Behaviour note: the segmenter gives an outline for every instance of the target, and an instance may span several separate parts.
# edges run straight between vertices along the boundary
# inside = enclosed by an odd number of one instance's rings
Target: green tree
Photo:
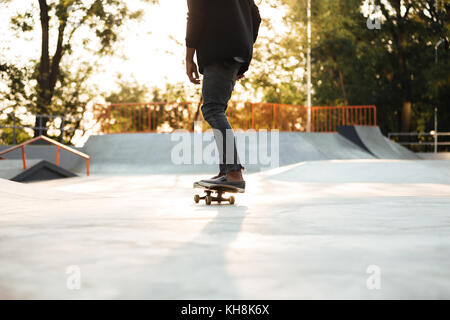
[[[107,103],[142,103],[149,102],[151,96],[150,91],[148,87],[139,83],[136,79],[130,80],[124,80],[122,75],[118,75],[116,83],[118,87],[118,89],[106,95],[106,99]]]
[[[18,68],[5,62],[0,62],[0,80],[5,84],[6,88],[5,90],[0,90],[0,101],[2,101],[2,105],[0,111],[0,127],[23,126],[24,124],[21,118],[15,116],[17,110],[26,107],[29,102],[30,94],[27,89],[25,79],[29,78],[30,71],[26,68]],[[11,144],[15,142],[20,143],[28,140],[31,136],[23,129],[19,129],[15,131],[15,140],[14,137],[14,133],[12,128],[5,128],[0,131],[0,144]],[[5,111],[9,111],[6,115]]]
[[[41,33],[41,46],[40,57],[36,62],[34,71],[28,80],[33,92],[31,98],[29,111],[38,114],[60,115],[75,112],[77,116],[82,116],[83,108],[79,109],[74,106],[75,102],[81,102],[76,95],[80,90],[92,71],[91,67],[80,66],[79,70],[74,70],[73,58],[75,51],[84,50],[75,45],[77,36],[82,37],[81,41],[85,47],[89,44],[91,54],[99,57],[114,54],[114,45],[120,38],[121,27],[128,21],[142,17],[142,11],[131,11],[125,1],[117,0],[38,0],[38,10],[32,6],[12,18],[11,23],[14,28],[25,33],[34,29],[39,25]],[[67,91],[65,87],[75,80],[73,87]],[[86,61],[87,65],[95,65],[95,60]],[[50,118],[43,118],[43,124],[45,127]],[[55,35],[55,45],[51,46],[52,35]],[[156,3],[158,0],[140,0],[145,2]],[[36,129],[35,136],[41,133]],[[47,131],[42,133],[47,135]]]
[[[260,100],[271,103],[282,103],[296,105],[303,105],[305,100],[304,80],[302,76],[302,70],[304,66],[304,56],[301,50],[301,41],[299,24],[293,23],[289,25],[289,31],[285,36],[281,37],[271,31],[275,29],[272,20],[265,16],[263,11],[263,19],[259,36],[254,49],[254,56],[250,70],[244,79],[238,83],[238,86],[242,86],[245,92],[251,92],[253,96],[261,97]],[[275,0],[270,0],[269,4],[274,7],[280,7],[282,2]]]
[[[314,95],[314,103],[320,105],[351,105],[374,104],[378,107],[379,123],[384,131],[410,131],[430,129],[430,119],[437,100],[442,107],[448,105],[450,88],[449,73],[449,57],[448,46],[440,52],[439,64],[434,63],[434,46],[440,39],[449,37],[450,5],[448,1],[423,0],[392,0],[386,1],[340,0],[312,0],[313,26],[312,53],[313,63],[312,72]],[[280,0],[289,7],[289,12],[285,20],[291,31],[286,37],[297,43],[298,55],[304,57],[306,45],[306,0]],[[380,11],[380,29],[372,28],[368,23],[368,7],[370,3],[377,5]],[[449,109],[440,108],[440,118],[443,119],[441,130],[449,128]]]
[[[126,80],[119,77],[117,83],[118,90],[116,90],[107,95],[106,102],[109,104],[123,104],[120,106],[114,106],[108,110],[101,106],[98,109],[99,118],[105,120],[100,123],[104,130],[109,130],[113,132],[119,132],[124,130],[133,131],[156,131],[160,129],[162,125],[166,125],[168,128],[177,129],[181,128],[192,129],[198,105],[195,103],[189,103],[195,101],[198,94],[197,90],[194,91],[183,82],[175,83],[167,83],[163,89],[157,86],[147,87],[134,80]]]

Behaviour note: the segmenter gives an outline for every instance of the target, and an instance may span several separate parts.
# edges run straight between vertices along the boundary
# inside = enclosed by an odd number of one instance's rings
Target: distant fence
[[[6,119],[0,119],[0,129],[11,129],[12,137],[12,144],[16,144],[18,130],[22,129],[28,132],[33,137],[35,130],[38,136],[47,131],[51,131],[58,135],[60,143],[64,141],[65,133],[69,132],[71,133],[77,130],[66,126],[82,120],[82,118],[78,117],[58,115],[53,115],[39,114],[35,115],[26,113],[12,113],[5,113]],[[24,125],[23,122],[33,123],[36,125]]]
[[[336,132],[338,126],[355,125],[360,125],[377,126],[377,115],[375,106],[335,106],[333,107],[312,107],[312,131],[317,132]]]
[[[101,125],[101,131],[106,134],[121,133],[168,132],[178,129],[184,129],[188,131],[194,131],[194,120],[202,121],[202,117],[199,104],[190,102],[178,102],[174,103],[158,102],[150,103],[126,103],[103,105],[96,105],[96,109],[101,111],[98,115],[98,121]],[[269,103],[229,102],[227,114],[231,123],[234,128],[243,130],[254,129],[276,129],[282,131],[306,131],[307,121],[307,108],[303,106]],[[312,132],[336,132],[339,125],[376,125],[376,106],[338,106],[336,107],[312,107]],[[209,127],[203,120],[201,129],[205,130]]]
[[[103,105],[96,105],[96,109],[101,109],[97,120],[101,125],[101,130],[105,133],[129,133],[152,132],[169,132],[174,129],[185,129],[191,131],[193,130],[193,124],[196,112],[196,108],[194,104],[190,102],[173,103],[157,102],[149,103],[126,103]]]
[[[450,132],[437,132],[425,133],[389,133],[388,138],[416,152],[428,152],[432,150],[435,152],[446,151],[450,149]],[[444,142],[442,138],[447,139]]]

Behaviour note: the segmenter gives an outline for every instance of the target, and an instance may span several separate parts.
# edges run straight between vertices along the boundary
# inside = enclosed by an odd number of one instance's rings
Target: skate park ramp
[[[311,144],[324,155],[327,160],[344,159],[372,159],[375,157],[363,150],[355,144],[347,139],[338,134],[334,133],[303,133],[302,136]]]
[[[23,160],[12,159],[10,160],[0,160],[0,178],[5,179],[11,179],[22,173],[23,173],[24,169],[23,168]],[[41,159],[31,159],[27,160],[27,167],[32,167],[42,161]]]
[[[52,163],[55,163],[56,155],[56,150],[55,146],[50,145],[46,144],[39,144],[37,143],[33,145],[28,145],[25,147],[26,159],[28,167],[31,167],[32,164],[36,164],[38,161],[45,160]],[[61,150],[60,155],[60,166],[67,170],[72,171],[75,167],[84,165],[84,160],[64,150]],[[22,154],[20,148],[2,156],[7,160],[0,160],[0,166],[5,165],[1,161],[16,161],[21,169],[22,165]],[[11,146],[0,145],[0,151],[3,151],[11,147]],[[79,151],[82,151],[82,148],[73,148]],[[17,166],[14,164],[10,163],[10,166]],[[0,167],[0,171],[2,168]]]
[[[194,204],[192,184],[199,175],[104,175],[22,184],[0,179],[0,199],[4,199],[0,213],[1,236],[0,247],[0,299],[228,299],[237,300],[304,299],[450,299],[450,257],[447,253],[450,247],[450,195],[449,162],[369,159],[311,161],[247,175],[248,186],[245,194],[237,195],[235,206]],[[382,269],[382,290],[367,290],[367,267],[375,264]],[[81,290],[67,290],[68,268],[77,265],[82,275]]]
[[[0,160],[0,178],[6,179],[18,182],[26,182],[58,179],[77,176],[75,174],[49,161],[40,159],[30,159],[26,160],[27,169],[23,169],[23,160],[12,159],[8,160]]]
[[[211,150],[216,149],[212,133],[207,132],[203,134],[187,133],[183,136],[174,134],[158,134],[154,133],[98,135],[89,138],[82,150],[91,156],[91,174],[206,174],[217,173],[217,156]],[[256,172],[305,161],[344,159],[374,159],[375,157],[344,137],[336,133],[307,133],[285,132],[274,133],[236,132],[237,145],[240,158],[246,168],[247,172]],[[185,151],[189,154],[186,162],[179,163],[180,158],[185,153],[180,151],[180,143],[187,142]],[[214,154],[214,161],[205,161],[204,154]],[[85,170],[81,162],[75,170],[80,174]],[[279,158],[269,157],[273,154],[279,154]],[[173,161],[174,155],[177,160]]]
[[[421,159],[417,155],[404,147],[385,137],[378,126],[342,126],[338,128],[339,134],[351,141],[362,149],[368,152],[377,158],[382,159],[399,159],[412,160]]]
[[[399,183],[420,184],[427,183],[450,184],[450,161],[446,160],[427,161],[419,160],[410,161],[394,160],[383,160],[376,159],[372,160],[342,160],[305,162],[296,164],[275,170],[267,173],[266,179],[290,182],[323,183]]]
[[[22,172],[10,179],[10,180],[18,182],[31,182],[49,180],[60,179],[72,177],[76,176],[75,174],[57,165],[45,160],[42,160],[33,166],[28,168]]]
[[[16,205],[17,208],[27,207],[31,214],[35,210],[38,212],[46,212],[46,206],[49,205],[50,201],[56,201],[55,205],[61,210],[64,210],[61,201],[68,201],[72,200],[76,201],[90,199],[98,199],[99,197],[90,195],[89,193],[67,192],[59,190],[40,187],[39,182],[28,184],[12,181],[6,179],[0,178],[0,200],[7,199],[6,203],[3,201],[3,208],[5,209],[1,214],[14,213],[14,210],[7,210],[10,209],[9,205]],[[73,181],[69,180],[77,178],[70,178],[68,179],[64,179],[64,184],[70,185]]]

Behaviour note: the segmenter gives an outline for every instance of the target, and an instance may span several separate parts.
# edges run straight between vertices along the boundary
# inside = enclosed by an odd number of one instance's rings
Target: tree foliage
[[[440,131],[450,131],[450,113],[448,109],[450,88],[450,57],[448,48],[450,12],[450,2],[439,0],[397,0],[381,1],[351,0],[312,0],[312,61],[313,101],[315,105],[363,105],[372,104],[377,106],[379,123],[384,131],[423,131],[432,129],[432,117],[435,105],[439,106]],[[284,87],[295,96],[304,97],[299,91],[305,91],[304,78],[296,82],[283,81],[279,84],[267,82],[269,72],[272,68],[271,60],[282,61],[280,54],[286,59],[292,55],[304,68],[307,44],[306,39],[306,0],[279,0],[279,6],[287,6],[288,10],[285,20],[289,27],[286,35],[273,37],[268,43],[269,58],[256,54],[257,63],[269,62],[264,71],[260,71],[256,78],[255,85],[277,88]],[[374,28],[368,22],[369,14],[373,13],[379,9],[380,29]],[[447,39],[440,48],[438,63],[435,62],[435,44],[441,39]],[[279,96],[278,102],[290,103],[289,92]],[[283,62],[281,69],[292,73],[291,66]]]
[[[79,51],[87,51],[92,57],[110,55],[114,53],[114,45],[120,38],[121,29],[127,21],[138,19],[142,16],[142,11],[134,11],[129,8],[125,1],[117,0],[36,0],[35,4],[18,13],[11,20],[12,28],[23,33],[39,28],[41,36],[40,54],[33,63],[34,67],[27,77],[20,77],[20,82],[13,79],[18,78],[4,70],[15,70],[17,75],[19,67],[4,63],[0,73],[8,75],[10,85],[7,91],[13,102],[20,95],[24,96],[27,88],[31,93],[28,97],[28,111],[35,114],[72,116],[80,118],[86,109],[87,96],[92,93],[86,86],[86,81],[93,72],[95,65],[94,59],[78,64],[75,68],[74,58]],[[140,0],[155,4],[158,0]],[[51,119],[44,117],[44,126]],[[73,122],[72,126],[79,127],[79,122]],[[42,133],[36,130],[35,135]]]
[[[298,30],[294,28],[290,28],[287,34],[283,38],[273,32],[274,28],[273,21],[262,12],[262,16],[263,20],[260,33],[254,49],[254,58],[250,70],[239,84],[243,86],[244,91],[250,91],[262,101],[272,103],[283,103],[295,105],[300,105],[304,104],[305,94],[303,86],[302,71],[304,64],[301,48],[301,44]],[[280,1],[274,0],[269,0],[269,4],[276,9],[280,6]]]
[[[200,111],[200,106],[197,102],[199,92],[182,82],[174,83],[166,83],[163,89],[157,86],[147,87],[134,80],[127,80],[119,76],[117,80],[117,89],[110,93],[106,98],[106,103],[108,106],[113,105],[110,110],[103,105],[97,105],[96,110],[97,118],[100,119],[100,124],[103,129],[113,132],[121,132],[124,130],[137,131],[164,131],[184,128],[192,131],[195,119],[199,119]]]

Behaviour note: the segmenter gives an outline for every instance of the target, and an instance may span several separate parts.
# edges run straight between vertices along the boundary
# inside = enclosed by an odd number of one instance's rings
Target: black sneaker
[[[245,190],[245,181],[236,181],[230,182],[232,181],[227,181],[226,176],[223,176],[216,179],[202,180],[201,180],[198,184],[207,188],[214,187],[232,187],[237,188],[239,192],[244,192]]]
[[[199,186],[201,182],[208,181],[210,181],[219,179],[223,180],[222,179],[226,178],[226,174],[220,173],[219,174],[209,179],[199,180],[201,181],[194,182],[194,189],[197,186]]]
[[[226,175],[222,175],[211,179],[205,179],[200,181],[200,182],[205,183],[212,184],[223,183],[227,181],[226,179]]]
[[[215,176],[209,179],[210,180],[214,180],[220,178],[224,176],[226,176],[226,174],[224,173],[220,173]]]

